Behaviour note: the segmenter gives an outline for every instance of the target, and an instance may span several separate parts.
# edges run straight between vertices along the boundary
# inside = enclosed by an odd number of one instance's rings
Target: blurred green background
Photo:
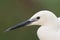
[[[28,19],[29,18],[34,14],[39,11],[42,10],[49,10],[53,12],[59,17],[60,15],[60,0],[0,0],[0,40],[38,40],[38,38],[36,33],[38,28],[40,27],[38,26],[31,26],[17,29],[13,31],[7,32],[3,32],[4,30],[13,25]]]

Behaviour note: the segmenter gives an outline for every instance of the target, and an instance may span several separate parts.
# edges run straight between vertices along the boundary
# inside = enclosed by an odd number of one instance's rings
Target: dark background
[[[59,17],[60,15],[60,0],[0,0],[0,40],[38,40],[36,33],[38,28],[40,27],[38,26],[30,26],[22,28],[17,29],[13,31],[7,32],[3,32],[4,30],[13,25],[26,20],[32,16],[32,15],[41,10],[49,10],[53,12]]]

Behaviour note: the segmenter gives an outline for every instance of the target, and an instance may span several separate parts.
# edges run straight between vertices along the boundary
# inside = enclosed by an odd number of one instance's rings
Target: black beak
[[[33,22],[34,21],[31,21],[27,20],[27,21],[20,23],[9,28],[4,31],[7,32],[18,28],[23,27]]]

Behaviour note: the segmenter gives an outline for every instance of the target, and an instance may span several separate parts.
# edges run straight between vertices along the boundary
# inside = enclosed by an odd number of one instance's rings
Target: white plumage
[[[33,15],[31,19],[35,18],[39,16],[41,18],[37,21],[32,23],[32,25],[41,25],[41,26],[37,31],[38,38],[41,40],[60,40],[60,18],[56,18],[58,17],[53,13],[52,12],[47,10],[45,10],[37,12],[34,16]]]

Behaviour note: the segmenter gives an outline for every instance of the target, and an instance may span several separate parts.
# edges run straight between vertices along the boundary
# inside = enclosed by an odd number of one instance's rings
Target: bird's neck
[[[51,28],[59,28],[59,24],[60,25],[58,21],[57,17],[53,17],[49,18],[48,17],[43,21],[42,25],[47,26]]]
[[[58,21],[49,21],[48,23],[48,21],[42,26],[47,26],[49,28],[57,30],[60,28],[59,25],[60,25]]]

